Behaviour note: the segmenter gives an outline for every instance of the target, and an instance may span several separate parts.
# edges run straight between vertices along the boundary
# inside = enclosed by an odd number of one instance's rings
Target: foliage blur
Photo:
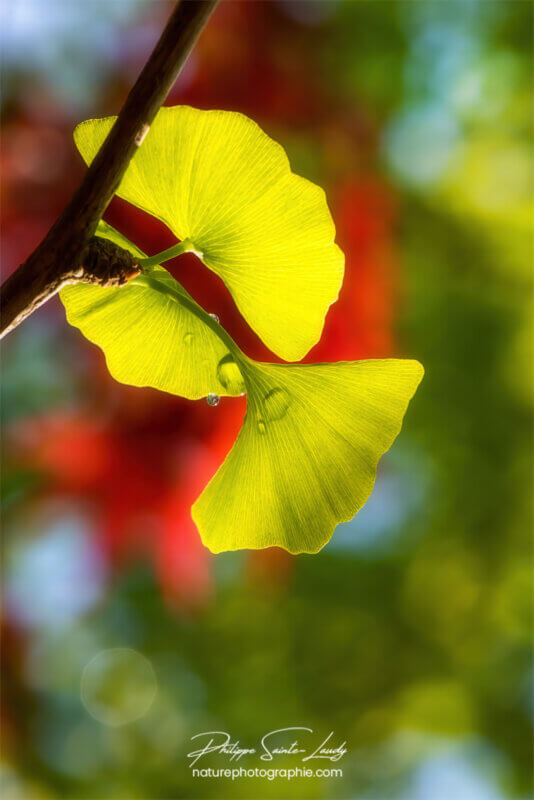
[[[422,360],[427,374],[409,410],[402,434],[382,463],[373,496],[352,522],[339,526],[330,544],[318,555],[292,558],[279,550],[211,556],[202,546],[189,516],[190,505],[225,456],[240,426],[246,400],[223,399],[218,408],[112,382],[100,352],[66,324],[59,300],[52,300],[6,340],[3,362],[3,494],[4,542],[2,796],[8,798],[362,798],[408,800],[493,800],[530,796],[534,668],[531,661],[532,241],[532,3],[501,0],[424,0],[409,2],[274,0],[267,2],[226,1],[219,7],[167,102],[239,110],[251,116],[287,149],[294,170],[325,186],[348,264],[341,299],[328,315],[324,336],[306,360],[318,361],[405,355]],[[18,0],[3,7],[2,257],[5,275],[26,257],[46,232],[84,172],[70,135],[80,119],[116,113],[168,16],[170,5],[129,0]],[[196,732],[225,729],[249,747],[268,730],[299,724],[348,742],[342,778],[279,780],[192,779],[186,756]],[[227,291],[191,254],[170,262],[174,274],[250,355],[274,361],[237,312]],[[116,199],[105,217],[150,254],[174,241],[161,224]]]

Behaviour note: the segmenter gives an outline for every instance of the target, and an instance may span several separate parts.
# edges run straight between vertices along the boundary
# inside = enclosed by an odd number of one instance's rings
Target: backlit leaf
[[[156,267],[147,275],[141,275],[120,288],[106,288],[78,283],[61,290],[60,297],[65,307],[69,323],[79,328],[88,339],[101,347],[105,354],[109,371],[116,380],[136,386],[148,386],[192,399],[203,397],[211,393],[222,395],[238,395],[244,392],[243,380],[231,354],[235,345],[215,320],[200,308],[180,284],[162,267]],[[107,224],[100,223],[97,235],[111,240],[140,258],[144,255],[130,242]]]
[[[423,375],[423,367],[415,360],[377,360],[298,366],[258,364],[246,360],[241,366],[247,386],[247,412],[241,432],[226,460],[194,505],[192,513],[204,542],[213,552],[243,548],[281,547],[294,553],[319,551],[330,538],[336,525],[352,518],[366,501],[372,491],[379,459],[389,448],[400,430],[406,408]]]
[[[206,111],[181,106],[161,109],[123,178],[118,195],[162,220],[180,240],[190,238],[206,265],[222,278],[232,294],[241,313],[270,349],[287,360],[300,360],[319,339],[328,307],[337,299],[343,276],[344,256],[334,242],[335,230],[322,188],[292,173],[283,148],[264,133],[256,123],[239,113],[222,111]],[[75,133],[76,144],[87,163],[91,162],[116,118],[87,121],[78,126]]]

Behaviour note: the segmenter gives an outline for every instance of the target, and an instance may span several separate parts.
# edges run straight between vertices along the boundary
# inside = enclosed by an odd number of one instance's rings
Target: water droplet
[[[215,320],[215,322],[219,323],[220,322],[219,317],[215,314],[214,313],[210,313],[209,316]]]
[[[283,389],[275,388],[266,395],[263,400],[264,412],[265,420],[272,421],[280,419],[286,414],[290,404],[290,398],[287,392]]]
[[[229,353],[220,360],[217,369],[217,377],[221,384],[228,393],[232,395],[239,395],[245,392],[245,385],[241,371],[230,353]]]
[[[218,405],[220,401],[220,397],[217,395],[213,393],[209,393],[206,398],[206,401],[209,406],[216,406]]]
[[[184,343],[188,345],[191,345],[193,341],[194,338],[192,333],[188,332],[184,335]]]
[[[258,417],[257,421],[258,429],[261,434],[264,434],[266,429],[265,424],[262,418]]]

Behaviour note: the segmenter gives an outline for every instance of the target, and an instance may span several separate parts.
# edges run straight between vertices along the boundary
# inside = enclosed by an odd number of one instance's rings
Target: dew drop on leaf
[[[215,320],[215,322],[219,323],[219,318],[216,314],[212,313],[210,313],[209,316]]]
[[[206,398],[206,401],[209,406],[216,406],[220,403],[220,398],[217,394],[209,393]]]
[[[246,387],[240,370],[231,354],[227,354],[220,361],[217,368],[217,378],[226,391],[233,395],[243,394]]]
[[[266,429],[265,424],[262,418],[260,416],[257,420],[258,429],[261,434],[264,434]]]
[[[191,345],[194,337],[193,338],[193,334],[189,332],[187,332],[184,336],[184,343],[188,345]]]
[[[265,419],[271,421],[280,419],[286,414],[290,404],[290,398],[287,392],[282,389],[275,388],[268,393],[264,398],[263,403]]]

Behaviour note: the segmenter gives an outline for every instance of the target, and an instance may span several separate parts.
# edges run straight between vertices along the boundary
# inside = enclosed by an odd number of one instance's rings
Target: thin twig
[[[148,61],[127,98],[118,118],[69,203],[38,247],[20,267],[6,280],[1,289],[2,303],[1,338],[14,328],[55,293],[67,282],[78,280],[91,280],[83,256],[101,218],[118,187],[131,159],[142,142],[157,112],[163,103],[204,26],[219,0],[180,0],[177,5]]]

